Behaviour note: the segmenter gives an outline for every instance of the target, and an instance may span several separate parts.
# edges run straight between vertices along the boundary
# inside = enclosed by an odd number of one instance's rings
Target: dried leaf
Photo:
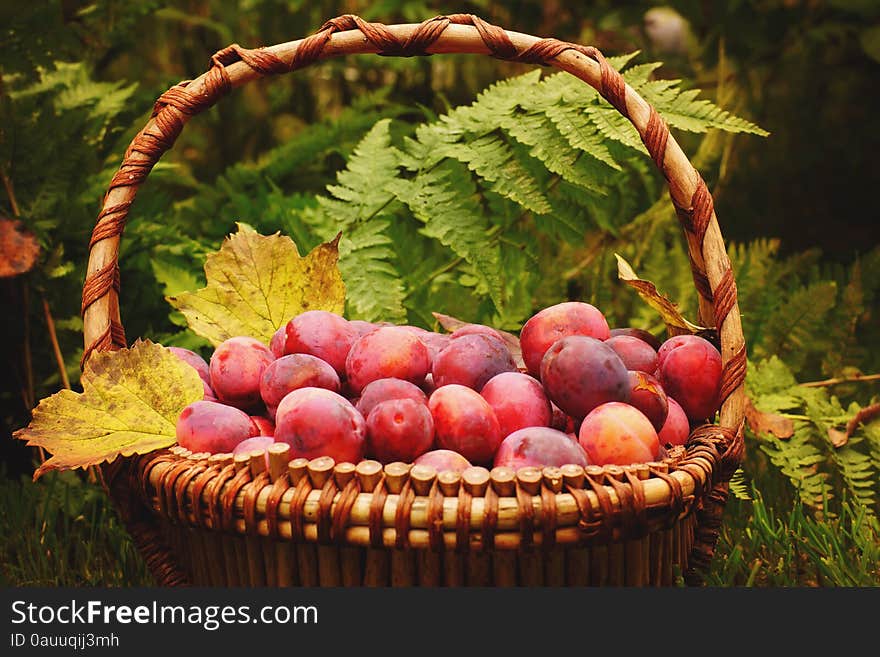
[[[296,315],[307,310],[325,310],[342,314],[345,301],[345,287],[337,266],[339,234],[332,242],[321,244],[304,257],[300,256],[294,241],[278,233],[263,237],[245,224],[238,224],[239,231],[225,240],[219,252],[209,255],[205,262],[206,287],[194,292],[188,292],[166,297],[169,302],[183,313],[193,331],[216,345],[230,337],[246,335],[268,343],[276,330]]]
[[[836,448],[844,446],[860,424],[871,421],[880,415],[880,403],[875,403],[860,409],[853,418],[848,421],[844,431],[834,428],[828,428],[828,434],[829,439]]]
[[[637,291],[640,297],[660,314],[667,326],[674,333],[682,333],[701,334],[712,331],[710,329],[693,324],[683,317],[673,302],[658,292],[655,285],[649,281],[640,279],[626,260],[620,254],[615,254],[618,265],[618,275],[619,279]]]
[[[832,428],[828,428],[828,437],[830,441],[835,448],[839,448],[845,445],[849,439],[849,433],[847,432]]]
[[[35,235],[25,228],[20,220],[0,218],[0,277],[10,277],[22,274],[32,269],[36,262],[40,251],[39,244]]]
[[[518,368],[525,369],[519,337],[512,333],[497,329],[494,329],[502,336]],[[432,314],[441,326],[449,332],[453,332],[457,329],[471,324],[473,322],[467,322],[448,315],[432,312]]]
[[[27,441],[29,445],[43,447],[54,455],[35,471],[34,479],[53,469],[62,470],[93,465],[122,456],[146,453],[176,443],[176,421],[181,411],[189,404],[202,398],[204,394],[203,384],[196,371],[160,345],[147,341],[137,341],[131,348],[95,354],[88,360],[81,379],[83,393],[64,390],[42,400],[34,411],[30,424],[15,433],[15,437]]]
[[[761,411],[756,408],[750,397],[746,397],[744,412],[746,420],[750,428],[756,433],[761,434],[765,434],[769,433],[781,439],[786,439],[791,437],[794,433],[794,425],[792,420],[781,415]]]

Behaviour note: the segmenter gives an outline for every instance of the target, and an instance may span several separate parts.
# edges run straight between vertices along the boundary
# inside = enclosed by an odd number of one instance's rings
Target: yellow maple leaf
[[[261,235],[246,225],[238,223],[238,232],[226,239],[218,252],[208,256],[205,263],[206,287],[199,290],[166,297],[171,304],[183,313],[191,330],[216,345],[231,337],[250,336],[268,344],[274,332],[294,316],[307,310],[323,310],[343,314],[345,299],[345,287],[337,266],[339,236],[331,242],[319,245],[303,258],[294,243],[289,237],[277,233],[267,236]]]
[[[203,398],[204,388],[197,372],[159,344],[138,340],[131,348],[94,354],[87,362],[81,378],[83,393],[64,390],[42,400],[34,411],[30,424],[15,433],[15,437],[27,441],[29,445],[43,447],[53,455],[35,471],[34,480],[49,470],[91,466],[122,456],[145,453],[176,443],[176,421],[181,411],[189,404]]]

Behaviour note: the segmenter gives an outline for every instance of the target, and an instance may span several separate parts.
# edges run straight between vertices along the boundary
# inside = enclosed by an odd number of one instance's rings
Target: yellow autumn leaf
[[[615,253],[618,266],[618,276],[621,281],[634,289],[645,302],[659,313],[666,324],[670,328],[672,333],[683,333],[700,334],[711,330],[694,324],[683,317],[675,303],[660,293],[652,282],[639,278],[626,260],[620,255]]]
[[[204,388],[197,372],[162,346],[148,341],[137,341],[131,348],[94,354],[87,362],[81,378],[83,393],[64,390],[42,400],[34,411],[30,424],[15,433],[15,437],[27,441],[28,445],[43,447],[53,455],[35,471],[35,479],[50,470],[84,467],[112,460],[119,455],[128,456],[145,453],[176,443],[176,421],[181,411],[189,404],[203,398]]]
[[[165,297],[170,303],[184,314],[191,330],[216,345],[231,337],[250,336],[268,344],[274,332],[294,316],[307,310],[323,310],[343,314],[346,289],[338,269],[338,237],[331,242],[319,245],[303,258],[294,243],[289,237],[276,233],[265,237],[244,224],[238,224],[238,232],[226,239],[218,252],[208,256],[205,263],[206,287],[199,290]]]

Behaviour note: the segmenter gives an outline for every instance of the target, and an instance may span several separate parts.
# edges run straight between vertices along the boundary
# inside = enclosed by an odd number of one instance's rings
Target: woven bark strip
[[[747,361],[734,280],[708,188],[671,135],[667,124],[624,80],[595,48],[503,30],[471,14],[436,17],[417,25],[381,25],[348,14],[327,21],[318,32],[304,39],[257,50],[233,44],[215,53],[207,73],[173,86],[157,99],[147,125],[135,136],[108,188],[90,242],[90,256],[83,292],[84,345],[83,366],[93,352],[127,346],[119,311],[119,243],[135,195],[160,157],[171,148],[188,120],[213,105],[234,88],[259,78],[290,72],[330,57],[370,53],[394,57],[468,52],[559,68],[591,85],[636,127],[655,165],[667,179],[673,203],[684,228],[703,323],[714,322],[723,356],[720,425],[698,429],[691,437],[683,459],[639,473],[610,468],[570,470],[560,481],[556,474],[492,472],[484,484],[414,473],[410,484],[408,466],[390,470],[368,461],[331,472],[334,464],[291,461],[285,474],[278,456],[268,475],[257,462],[210,461],[170,450],[132,459],[133,467],[103,466],[112,496],[159,584],[174,585],[187,582],[166,541],[184,541],[184,525],[205,533],[189,548],[178,546],[185,561],[198,565],[197,554],[223,555],[223,567],[209,573],[199,564],[198,578],[225,576],[227,581],[273,581],[306,585],[341,580],[340,567],[348,581],[384,586],[393,581],[431,583],[443,583],[482,582],[490,571],[495,584],[531,582],[670,583],[673,564],[693,583],[712,556],[731,475],[742,459],[743,385]],[[540,552],[547,556],[546,567],[537,568],[531,558]],[[389,545],[405,556],[389,564]],[[437,560],[412,556],[428,548]],[[621,572],[624,559],[636,569]],[[178,531],[164,519],[179,523]]]

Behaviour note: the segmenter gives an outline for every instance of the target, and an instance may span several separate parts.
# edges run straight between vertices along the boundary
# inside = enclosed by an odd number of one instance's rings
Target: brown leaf
[[[39,243],[33,233],[26,229],[20,220],[0,218],[0,277],[10,277],[22,274],[32,269],[36,262],[40,251]]]
[[[518,368],[525,369],[519,337],[514,334],[498,329],[494,329],[502,336]],[[449,332],[453,332],[459,328],[472,324],[472,322],[467,322],[448,315],[432,312],[432,314],[441,326]]]
[[[844,431],[833,428],[828,429],[828,435],[829,439],[836,448],[844,446],[860,424],[871,421],[880,415],[880,402],[865,407],[859,410],[854,417],[849,420]]]
[[[771,434],[781,439],[786,439],[791,437],[794,432],[794,426],[792,420],[781,415],[761,411],[756,408],[750,397],[746,397],[744,411],[746,420],[750,428],[756,433]]]
[[[850,436],[849,432],[842,431],[838,429],[830,428],[828,430],[828,437],[830,441],[835,448],[839,448],[843,446],[847,443]]]
[[[692,323],[682,316],[675,303],[660,293],[652,282],[639,278],[626,260],[618,254],[614,254],[618,264],[618,278],[623,282],[634,289],[645,302],[659,313],[673,335],[683,333],[700,334],[711,330]]]

